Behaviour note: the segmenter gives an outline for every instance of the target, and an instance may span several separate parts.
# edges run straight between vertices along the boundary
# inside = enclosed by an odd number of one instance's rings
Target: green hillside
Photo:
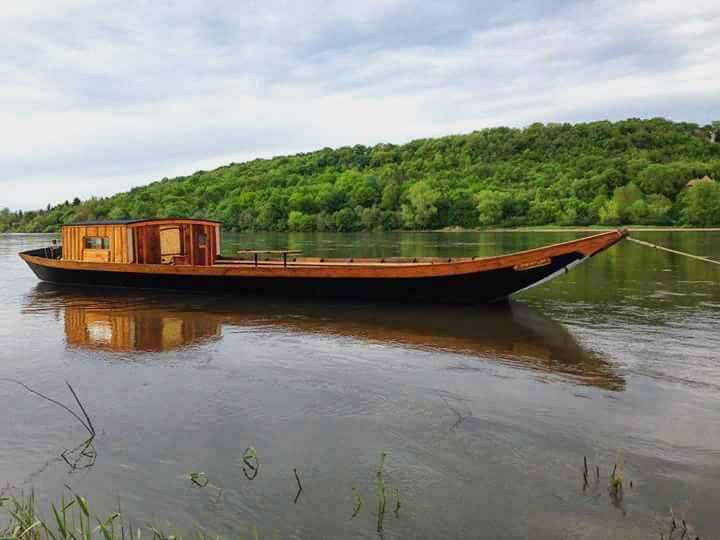
[[[657,119],[645,120],[631,119],[614,123],[606,121],[581,124],[535,124],[523,129],[493,128],[462,135],[417,140],[402,145],[380,144],[370,147],[358,145],[230,165],[184,177],[163,180],[110,197],[76,200],[40,211],[13,213],[6,209],[0,211],[0,231],[55,231],[61,224],[84,220],[179,216],[205,217],[221,220],[228,229],[250,230],[343,231],[378,229],[436,229],[451,226],[470,228],[492,226],[626,224],[720,226],[720,178],[720,121],[708,126]]]

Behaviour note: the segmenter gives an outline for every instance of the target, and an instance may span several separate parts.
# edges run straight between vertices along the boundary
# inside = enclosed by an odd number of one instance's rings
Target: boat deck
[[[279,259],[260,259],[256,261],[252,259],[218,259],[211,266],[227,268],[248,266],[249,267],[263,266],[276,267],[333,267],[342,266],[387,267],[411,267],[432,264],[439,264],[471,262],[485,259],[485,257],[457,257],[447,258],[427,257],[405,258],[335,258],[307,257],[295,258],[285,260]]]

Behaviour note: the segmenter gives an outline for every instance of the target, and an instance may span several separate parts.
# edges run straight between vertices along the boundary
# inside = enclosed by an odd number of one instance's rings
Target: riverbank
[[[569,226],[547,225],[548,226],[506,227],[480,228],[465,228],[457,226],[425,230],[411,230],[399,229],[384,231],[356,231],[360,232],[394,232],[421,233],[457,233],[480,232],[506,233],[551,232],[600,232],[622,228],[626,229],[630,232],[720,232],[720,227],[693,228],[689,227],[630,225],[613,227],[596,225],[586,226]],[[50,234],[60,235],[59,231],[53,232],[36,233],[28,232],[0,232],[0,235],[31,236],[42,236]],[[224,232],[241,232],[270,233],[274,231],[234,231],[230,229],[223,229]],[[321,231],[308,231],[307,233],[316,233]]]
[[[140,540],[144,537],[154,540],[220,540],[224,537],[219,535],[211,529],[218,523],[209,523],[210,529],[197,525],[187,530],[164,521],[162,526],[153,522],[139,523],[119,510],[98,515],[92,511],[88,498],[78,494],[66,485],[69,497],[49,503],[48,507],[38,509],[34,491],[24,495],[6,496],[0,488],[0,508],[6,514],[1,518],[7,521],[0,524],[0,539],[10,540]],[[377,503],[369,500],[369,513],[377,516],[377,531],[382,539],[385,520],[399,519],[402,505],[399,498],[386,497],[384,489],[379,482]],[[624,480],[621,473],[610,481],[607,488],[599,486],[604,480],[593,478],[589,471],[585,471],[585,489],[589,489],[591,482],[597,492],[601,493],[607,489],[608,500],[612,505],[622,508],[624,504],[624,493],[628,491],[631,484]],[[682,538],[700,538],[694,526],[683,519],[678,523],[672,512],[656,525],[660,531],[668,531],[670,539],[677,528]],[[280,538],[279,530],[259,528],[239,522],[231,537],[238,539]],[[607,526],[620,533],[651,535],[650,527],[639,527],[634,524],[616,526],[609,519]],[[351,519],[355,519],[363,509],[362,499],[356,493]],[[214,501],[219,502],[222,490]],[[43,516],[53,516],[49,520]]]
[[[449,233],[464,232],[509,232],[511,233],[524,232],[600,232],[622,228],[632,232],[720,232],[720,227],[712,228],[666,227],[668,226],[635,226],[631,225],[614,227],[593,225],[580,227],[576,226],[561,226],[551,225],[549,226],[534,226],[509,228],[466,229],[459,227],[455,227],[439,229],[431,231],[416,231],[419,232],[445,232]]]

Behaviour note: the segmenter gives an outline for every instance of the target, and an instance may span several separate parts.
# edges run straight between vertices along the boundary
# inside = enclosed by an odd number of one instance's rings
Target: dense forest
[[[480,130],[469,134],[417,140],[402,145],[380,144],[370,147],[359,145],[247,162],[160,181],[113,196],[70,201],[38,211],[15,212],[0,209],[0,232],[47,232],[57,230],[61,224],[89,220],[189,216],[215,219],[236,230],[349,231],[380,229],[438,229],[446,227],[478,228],[491,226],[629,224],[700,226],[720,226],[720,121],[708,126],[657,119],[575,124],[534,124],[521,130],[503,127]]]

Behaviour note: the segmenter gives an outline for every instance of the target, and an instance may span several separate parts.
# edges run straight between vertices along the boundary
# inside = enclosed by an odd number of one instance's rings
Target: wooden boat
[[[235,258],[220,255],[220,222],[205,220],[179,219],[145,219],[71,224],[63,227],[63,245],[27,251],[20,254],[39,279],[50,282],[102,286],[204,290],[212,289],[246,295],[269,295],[290,297],[343,298],[367,300],[451,303],[476,303],[494,301],[548,281],[622,240],[628,234],[623,230],[615,230],[549,246],[494,257],[438,258],[334,259],[299,257],[294,251],[245,251]]]

